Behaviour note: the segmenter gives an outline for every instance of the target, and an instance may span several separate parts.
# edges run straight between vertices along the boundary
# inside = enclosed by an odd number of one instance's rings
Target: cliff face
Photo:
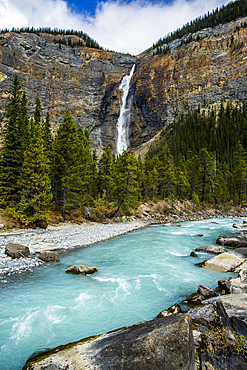
[[[236,26],[242,22],[238,21],[223,26],[219,26],[214,29],[207,29],[197,33],[195,38],[200,34],[200,40],[181,45],[181,40],[170,44],[171,52],[165,55],[158,55],[145,60],[140,60],[133,80],[135,90],[134,94],[131,142],[137,152],[143,152],[146,143],[151,139],[168,123],[183,112],[196,109],[198,105],[202,107],[208,104],[217,103],[222,101],[233,100],[245,101],[247,97],[247,49],[246,45],[247,35],[247,28],[241,28],[236,31]]]
[[[247,28],[235,28],[247,19],[242,19],[235,22],[198,32],[193,38],[201,40],[183,43],[187,39],[173,41],[169,46],[171,51],[164,55],[141,54],[137,57],[85,47],[73,48],[53,43],[51,39],[44,35],[10,33],[0,36],[0,113],[5,111],[6,98],[13,75],[17,73],[23,87],[27,92],[30,108],[28,113],[32,114],[35,100],[39,95],[45,113],[48,109],[55,129],[60,124],[67,109],[69,109],[77,125],[89,128],[93,147],[102,150],[108,142],[112,149],[116,150],[116,140],[117,136],[116,125],[120,109],[120,98],[119,85],[123,76],[129,73],[133,64],[137,64],[131,83],[130,94],[133,99],[131,110],[130,149],[143,153],[145,145],[179,114],[208,104],[230,100],[247,100],[247,50],[246,46]]]
[[[102,149],[109,143],[115,150],[116,130],[116,122],[119,112],[120,99],[118,86],[123,76],[128,73],[136,59],[129,55],[107,52],[102,50],[86,48],[73,48],[53,43],[49,38],[32,34],[23,34],[7,33],[0,38],[0,113],[4,112],[10,84],[16,72],[23,88],[27,93],[29,104],[29,113],[32,115],[36,97],[39,96],[44,112],[49,110],[54,130],[59,126],[67,109],[69,109],[76,124],[89,129],[93,146]],[[113,126],[110,122],[114,121]]]

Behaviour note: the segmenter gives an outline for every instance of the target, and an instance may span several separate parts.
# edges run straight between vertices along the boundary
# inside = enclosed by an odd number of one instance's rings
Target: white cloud
[[[210,0],[206,2],[201,0],[176,0],[168,5],[163,2],[155,3],[143,0],[134,0],[128,3],[118,0],[108,1],[99,3],[94,16],[90,17],[85,15],[72,12],[67,3],[63,0],[28,0],[0,0],[0,28],[6,28],[32,26],[37,27],[50,26],[51,28],[76,29],[87,33],[96,40],[104,47],[113,50],[137,54],[145,50],[161,37],[181,26],[194,18],[228,2],[223,0]]]

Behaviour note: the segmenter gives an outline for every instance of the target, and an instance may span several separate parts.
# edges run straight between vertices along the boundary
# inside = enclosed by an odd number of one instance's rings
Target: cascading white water
[[[123,78],[119,88],[122,94],[122,102],[120,110],[120,114],[118,119],[117,126],[118,135],[117,140],[117,154],[121,154],[125,149],[126,151],[129,145],[129,133],[130,117],[130,113],[131,99],[127,100],[128,95],[130,86],[130,82],[135,68],[135,64],[134,64],[129,75],[125,75]]]

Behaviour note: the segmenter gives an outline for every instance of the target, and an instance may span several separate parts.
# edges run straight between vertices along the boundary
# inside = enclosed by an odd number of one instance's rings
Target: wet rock
[[[180,306],[177,303],[173,305],[167,309],[162,311],[158,314],[157,318],[159,318],[175,315],[182,312],[182,310]]]
[[[151,370],[174,370],[178,369],[195,370],[195,349],[192,332],[192,324],[191,317],[186,314],[179,314],[174,316],[163,318],[157,318],[153,320],[140,323],[124,329],[96,337],[89,338],[67,345],[60,346],[52,350],[48,351],[33,359],[24,366],[23,370],[37,370],[46,369],[59,370],[67,368],[112,370],[120,369]]]
[[[194,250],[197,252],[202,252],[215,254],[219,254],[227,251],[226,250],[226,249],[222,247],[218,246],[210,245],[211,246],[206,246],[198,247]]]
[[[235,271],[233,270],[244,262],[246,258],[247,250],[246,248],[238,248],[233,251],[220,254],[210,259],[198,264],[198,265],[207,267],[208,268],[218,271],[222,271],[226,272],[231,271]]]
[[[198,255],[193,251],[191,251],[190,256],[193,257],[198,257]]]
[[[202,295],[197,293],[193,293],[195,294],[192,294],[187,298],[180,303],[184,304],[189,305],[189,306],[194,307],[202,304],[202,301],[206,300],[204,299],[206,298]]]
[[[203,233],[199,233],[199,234],[193,236],[198,237],[203,237]]]
[[[56,252],[48,251],[44,251],[39,254],[39,259],[40,259],[45,262],[49,262],[53,261],[55,262],[59,262],[59,258],[57,253]]]
[[[20,244],[10,243],[8,243],[5,250],[5,254],[13,258],[29,257],[30,253],[30,251],[28,247]]]
[[[240,224],[233,224],[233,228],[242,229],[242,225]]]
[[[98,268],[94,266],[78,265],[74,265],[70,267],[64,272],[68,273],[77,274],[82,274],[84,275],[89,274],[93,274],[97,272],[98,272]]]
[[[247,241],[244,237],[238,236],[231,237],[227,237],[223,235],[222,235],[218,237],[216,241],[216,244],[231,247],[236,247],[234,248],[241,247],[247,247]]]
[[[210,298],[216,296],[216,295],[215,291],[203,285],[199,285],[198,288],[197,293],[202,295],[206,298]]]

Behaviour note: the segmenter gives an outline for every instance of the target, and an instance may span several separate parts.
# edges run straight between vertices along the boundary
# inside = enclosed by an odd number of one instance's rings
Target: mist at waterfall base
[[[235,274],[219,273],[195,266],[199,262],[213,256],[203,253],[198,253],[199,258],[190,257],[190,252],[199,246],[215,244],[216,238],[220,235],[234,235],[238,230],[232,228],[233,221],[229,219],[213,219],[195,222],[183,222],[180,227],[165,227],[161,225],[154,225],[89,247],[67,252],[59,252],[60,263],[47,263],[37,268],[32,272],[8,278],[7,282],[0,285],[1,296],[0,315],[0,370],[20,370],[30,355],[39,350],[53,347],[75,341],[91,335],[105,333],[114,329],[154,318],[161,311],[182,300],[188,295],[197,290],[199,283],[215,289],[218,280]],[[97,265],[99,273],[86,276],[66,274],[65,270],[73,264]],[[203,232],[203,238],[194,236]]]
[[[131,79],[133,75],[135,67],[135,63],[132,67],[130,74],[123,77],[122,81],[119,87],[120,90],[122,95],[122,100],[121,104],[119,117],[117,123],[117,130],[118,134],[117,139],[117,154],[121,154],[126,150],[128,149],[129,143],[129,136],[130,114],[130,109],[132,100],[131,97],[128,99],[129,92]]]

